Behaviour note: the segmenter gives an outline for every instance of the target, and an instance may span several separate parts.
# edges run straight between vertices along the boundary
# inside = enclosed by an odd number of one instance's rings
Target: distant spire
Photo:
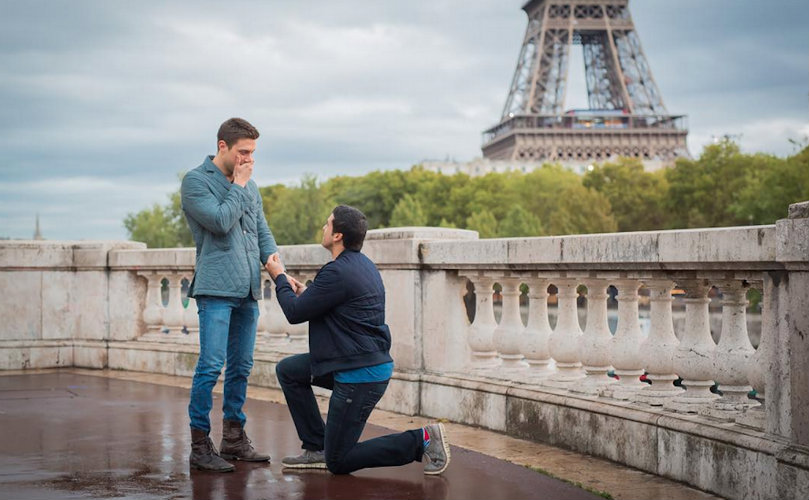
[[[33,239],[36,240],[44,240],[40,230],[39,214],[37,212],[36,216],[36,220],[35,231]]]

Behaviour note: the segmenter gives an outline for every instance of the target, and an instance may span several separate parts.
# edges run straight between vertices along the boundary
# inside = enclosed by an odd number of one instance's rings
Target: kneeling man
[[[292,468],[326,468],[336,474],[347,474],[363,468],[404,465],[416,461],[425,461],[424,474],[442,474],[450,462],[450,451],[443,423],[431,424],[421,428],[359,442],[362,431],[371,412],[386,390],[393,371],[393,361],[389,353],[392,338],[385,322],[385,290],[380,274],[372,261],[361,252],[367,228],[367,220],[362,212],[353,207],[337,206],[323,227],[322,245],[332,253],[333,260],[321,268],[311,285],[307,287],[287,275],[277,255],[267,261],[266,267],[276,284],[276,296],[289,323],[309,322],[309,353],[287,357],[277,365],[276,372],[303,448],[302,455],[282,459],[282,466]],[[314,385],[332,390],[327,418],[324,424],[312,389]]]

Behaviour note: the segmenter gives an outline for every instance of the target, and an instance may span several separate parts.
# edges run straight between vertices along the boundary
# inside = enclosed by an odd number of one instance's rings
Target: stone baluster
[[[558,318],[556,326],[549,340],[549,346],[550,354],[556,362],[557,371],[542,383],[551,386],[566,388],[573,382],[585,378],[579,355],[579,345],[582,335],[582,331],[579,324],[576,300],[578,296],[576,289],[578,284],[577,279],[558,279],[554,282],[558,290]]]
[[[265,298],[266,294],[266,289],[272,286],[262,281],[260,298],[257,302],[257,306],[259,314],[257,326],[256,346],[259,348],[263,347],[269,342],[269,331],[268,304],[269,300]]]
[[[498,366],[500,362],[494,343],[494,332],[497,326],[494,315],[493,302],[493,287],[495,280],[493,276],[476,274],[467,276],[472,282],[475,290],[476,306],[474,320],[470,326],[468,342],[472,353],[472,368],[489,368]]]
[[[546,375],[550,373],[549,364],[552,360],[550,356],[548,339],[552,333],[549,322],[547,301],[549,295],[547,291],[549,280],[542,278],[530,278],[526,280],[529,287],[528,297],[529,301],[529,309],[528,322],[522,337],[520,348],[533,374]]]
[[[199,343],[199,313],[197,305],[197,301],[193,298],[188,298],[188,304],[184,312],[184,323],[187,330],[187,341],[194,343]]]
[[[309,339],[308,334],[308,322],[296,324],[289,324],[288,330],[290,347],[297,352],[307,352],[309,347],[308,340]],[[300,282],[305,284],[308,278],[305,274],[299,274],[293,277]]]
[[[613,338],[608,325],[607,295],[608,281],[601,279],[588,279],[583,282],[587,288],[587,317],[586,326],[580,344],[580,357],[586,376],[582,382],[571,387],[570,391],[594,395],[600,394],[604,387],[617,381],[606,374],[610,369],[609,353],[611,342]]]
[[[746,372],[748,382],[756,391],[756,398],[760,401],[760,405],[746,408],[744,412],[736,417],[736,423],[762,430],[765,430],[765,411],[766,399],[765,384],[767,367],[769,363],[776,326],[776,319],[772,306],[772,280],[768,281],[769,287],[762,291],[761,332],[759,343],[747,366]]]
[[[679,283],[686,287],[686,316],[685,327],[675,354],[674,363],[675,370],[683,379],[682,385],[686,388],[685,392],[664,403],[664,409],[687,413],[696,413],[719,396],[709,391],[714,382],[713,356],[716,346],[711,336],[709,316],[709,291],[711,286],[702,280],[690,280]]]
[[[674,284],[671,280],[646,280],[645,284],[650,289],[651,321],[649,336],[641,345],[640,353],[648,372],[647,378],[652,381],[652,385],[647,385],[635,393],[630,399],[634,401],[641,402],[654,406],[661,406],[669,399],[682,393],[683,389],[672,384],[678,378],[674,368],[674,357],[679,341],[674,333],[672,317],[672,305],[673,299],[671,294]]]
[[[184,315],[185,311],[182,302],[182,274],[176,273],[172,273],[169,277],[169,299],[164,318],[165,324],[169,331],[169,334],[175,336],[182,335],[182,329],[184,325]]]
[[[625,280],[616,280],[614,284],[618,291],[618,322],[615,336],[611,339],[610,352],[610,357],[615,373],[619,379],[619,383],[612,388],[611,396],[616,399],[627,399],[646,385],[638,379],[644,372],[644,361],[640,354],[640,347],[644,339],[640,328],[638,304],[639,298],[638,291],[641,285],[640,281],[627,279]]]
[[[278,301],[275,291],[275,286],[271,285],[272,296],[266,299],[265,307],[267,319],[267,328],[268,334],[267,341],[267,345],[277,346],[288,343],[288,333],[291,325],[287,321]]]
[[[163,325],[163,321],[164,309],[161,298],[161,289],[162,275],[155,272],[142,272],[138,274],[147,279],[147,285],[146,306],[143,312],[143,320],[146,326],[147,331],[143,339],[148,340],[158,337]]]
[[[748,288],[743,281],[732,280],[725,282],[717,283],[724,296],[722,303],[723,312],[720,340],[714,353],[715,378],[723,395],[720,399],[713,401],[710,407],[704,409],[701,413],[720,419],[732,420],[748,407],[757,406],[757,402],[747,397],[752,388],[748,383],[747,367],[755,351],[750,342],[747,328],[746,315],[747,300],[746,295]]]
[[[525,369],[528,365],[523,360],[524,356],[521,352],[520,345],[525,328],[521,320],[519,300],[521,279],[516,277],[505,277],[500,280],[503,300],[501,321],[494,331],[495,341],[495,346],[502,361],[502,368]]]

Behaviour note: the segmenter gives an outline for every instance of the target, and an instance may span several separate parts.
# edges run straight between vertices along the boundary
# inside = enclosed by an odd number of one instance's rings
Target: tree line
[[[314,176],[307,175],[295,186],[277,184],[260,188],[268,222],[279,244],[287,245],[319,242],[321,227],[334,205],[345,204],[356,206],[368,216],[369,228],[408,226],[436,226],[477,230],[482,238],[556,235],[769,224],[786,217],[788,204],[809,200],[809,146],[786,158],[760,153],[743,153],[735,142],[726,139],[706,147],[696,159],[679,158],[673,167],[646,173],[640,160],[627,158],[598,165],[582,176],[554,164],[547,164],[531,172],[492,173],[475,178],[465,174],[443,175],[425,170],[417,165],[408,170],[375,171],[360,177],[337,176],[321,182]],[[145,242],[150,247],[194,246],[182,211],[178,189],[165,205],[158,204],[126,217],[124,224],[132,240]]]

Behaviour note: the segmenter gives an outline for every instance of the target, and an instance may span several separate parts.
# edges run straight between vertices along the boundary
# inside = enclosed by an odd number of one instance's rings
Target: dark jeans
[[[365,468],[402,465],[421,460],[423,453],[423,438],[421,429],[417,429],[358,442],[369,415],[386,390],[388,382],[350,384],[335,382],[331,374],[321,377],[313,377],[311,373],[310,355],[306,353],[287,357],[277,365],[276,372],[298,434],[304,449],[314,451],[324,450],[328,469],[335,474],[346,474]],[[322,418],[311,386],[317,386],[332,390],[326,424]]]

